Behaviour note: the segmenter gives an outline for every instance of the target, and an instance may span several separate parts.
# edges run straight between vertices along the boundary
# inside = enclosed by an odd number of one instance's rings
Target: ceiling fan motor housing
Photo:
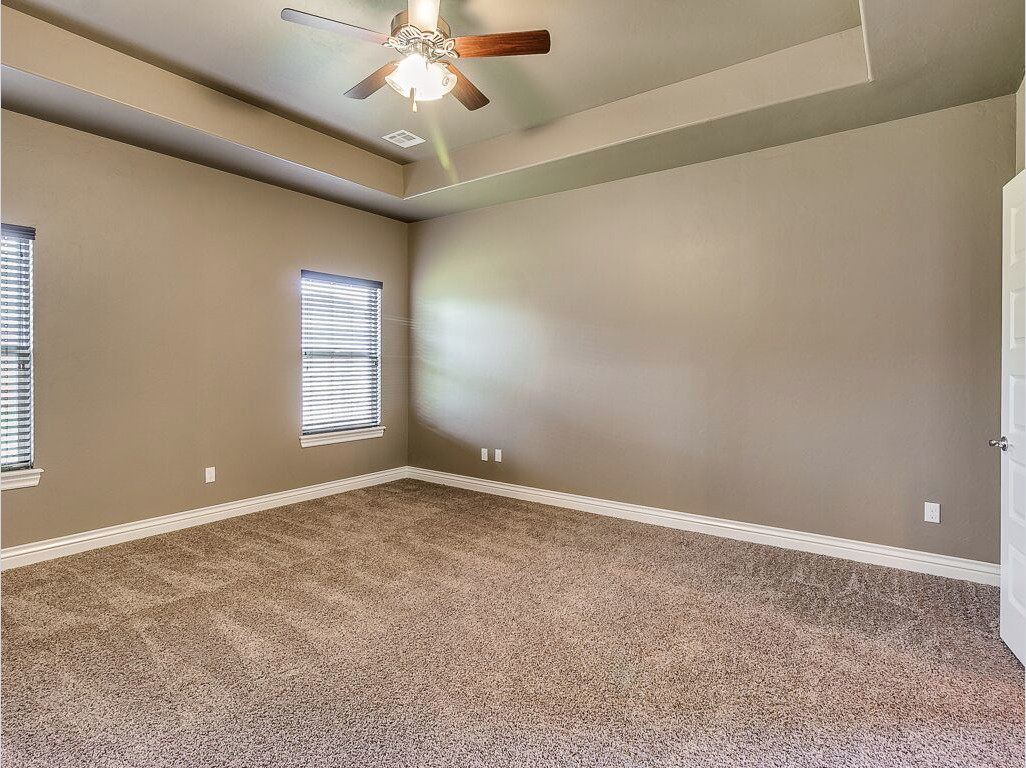
[[[426,62],[443,62],[459,57],[455,49],[456,40],[450,37],[451,29],[444,19],[438,18],[436,30],[426,32],[408,23],[408,13],[404,11],[394,16],[391,26],[391,34],[383,44],[387,47],[391,47],[404,57],[417,54],[423,57]]]
[[[394,38],[398,31],[404,27],[411,26],[409,23],[409,15],[408,11],[401,11],[394,16],[391,23],[390,33]],[[451,27],[440,15],[437,20],[437,30],[444,38],[451,38]]]

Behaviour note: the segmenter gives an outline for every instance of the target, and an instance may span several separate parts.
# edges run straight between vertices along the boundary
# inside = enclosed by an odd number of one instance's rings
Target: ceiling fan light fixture
[[[388,35],[343,22],[290,8],[281,10],[281,18],[286,21],[319,29],[325,29],[390,48],[403,58],[400,62],[391,61],[383,65],[345,92],[345,97],[363,100],[387,85],[409,101],[415,113],[418,101],[438,100],[450,93],[470,112],[488,105],[490,101],[453,62],[457,59],[548,54],[551,46],[550,33],[545,29],[453,37],[450,25],[438,13],[440,0],[407,0],[407,10],[400,11],[393,17]]]
[[[454,89],[458,77],[442,63],[429,61],[419,53],[412,53],[402,60],[391,74],[385,78],[386,83],[405,98],[410,98],[412,90],[416,102],[439,100]]]

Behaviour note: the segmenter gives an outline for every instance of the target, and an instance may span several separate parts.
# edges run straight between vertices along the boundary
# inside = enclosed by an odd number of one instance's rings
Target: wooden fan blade
[[[345,96],[355,99],[364,99],[374,93],[386,84],[386,77],[396,68],[396,62],[390,62],[377,70],[345,93]]]
[[[455,49],[461,58],[487,57],[521,55],[545,54],[550,51],[551,42],[549,30],[534,30],[530,31],[459,37],[455,37]]]
[[[388,40],[388,36],[368,29],[289,8],[281,10],[281,16],[283,20],[315,28],[331,31],[377,44],[383,44]]]
[[[457,77],[457,82],[452,91],[452,95],[464,105],[468,110],[473,111],[482,107],[489,103],[489,99],[460,71],[450,62],[447,66]]]

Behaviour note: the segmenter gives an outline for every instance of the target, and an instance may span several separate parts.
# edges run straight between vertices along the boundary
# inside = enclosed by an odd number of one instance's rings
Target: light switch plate
[[[494,461],[501,463],[502,461],[502,449],[494,449]]]
[[[481,460],[483,461],[487,461],[489,460],[488,453],[488,449],[486,448],[482,448],[481,451]]]
[[[206,467],[205,470],[205,483],[211,483],[215,482],[216,473],[215,472],[215,467]]]
[[[930,523],[935,523],[939,524],[941,521],[941,506],[939,503],[927,502],[924,505],[924,521]]]

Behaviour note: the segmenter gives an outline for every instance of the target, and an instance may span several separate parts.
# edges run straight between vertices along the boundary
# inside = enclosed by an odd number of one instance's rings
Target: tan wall
[[[406,463],[408,315],[406,225],[5,111],[2,117],[2,221],[37,227],[35,270],[36,465],[45,470],[39,487],[2,493],[2,545],[7,546],[399,466]],[[299,272],[302,268],[379,279],[384,282],[383,379],[384,439],[300,449]],[[203,467],[217,466],[217,483],[203,484]]]
[[[37,227],[36,298],[37,465],[46,470],[40,487],[3,492],[3,547],[406,464],[406,395],[412,383],[411,464],[550,488],[988,560],[997,559],[997,461],[982,445],[998,425],[1000,187],[1013,168],[1012,96],[784,147],[422,223],[410,229],[416,378],[407,380],[406,225],[3,111],[3,221]],[[307,449],[298,447],[298,271],[303,267],[385,281],[385,439]],[[942,526],[921,523],[925,499],[943,503]],[[480,463],[479,448],[504,448],[504,464]],[[203,484],[202,468],[217,465],[218,483]]]
[[[999,425],[1001,189],[1014,167],[1013,96],[731,158],[424,222],[410,227],[411,309],[414,317],[410,452],[411,464],[534,486],[991,561],[998,560],[999,457],[985,445]],[[921,522],[926,499],[943,504],[941,526]],[[479,449],[504,448],[504,463],[481,463]]]
[[[1017,172],[1024,170],[1024,143],[1026,139],[1024,128],[1024,115],[1026,115],[1026,108],[1024,106],[1024,82],[1021,82],[1015,97],[1016,101],[1016,154],[1015,167]]]

